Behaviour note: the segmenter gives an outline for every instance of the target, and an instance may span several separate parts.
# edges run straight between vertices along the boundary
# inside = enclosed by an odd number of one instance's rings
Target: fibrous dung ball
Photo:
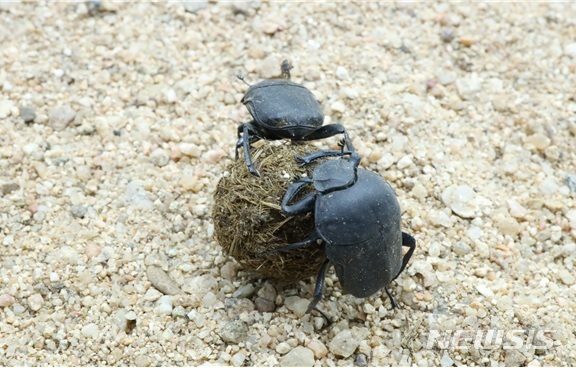
[[[253,160],[261,176],[257,177],[249,173],[243,157],[230,163],[218,184],[214,196],[213,218],[216,238],[224,251],[233,257],[248,270],[254,271],[262,276],[281,280],[292,281],[299,280],[316,274],[325,258],[324,246],[320,245],[283,252],[269,252],[286,245],[304,240],[314,229],[313,213],[295,216],[284,216],[281,211],[281,201],[288,187],[296,175],[303,176],[314,167],[314,163],[305,168],[299,167],[294,156],[317,150],[314,145],[308,144],[295,144],[288,142],[265,142],[259,147],[251,150]],[[296,201],[312,189],[303,190],[295,199]]]

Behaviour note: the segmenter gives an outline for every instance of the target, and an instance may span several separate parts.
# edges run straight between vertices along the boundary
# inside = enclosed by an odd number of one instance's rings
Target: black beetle
[[[243,146],[246,163],[250,172],[254,175],[259,176],[258,170],[254,167],[250,153],[250,144],[262,139],[272,140],[287,139],[299,141],[305,141],[321,139],[333,136],[337,134],[344,134],[346,145],[349,152],[354,150],[346,129],[340,124],[330,124],[323,127],[324,116],[321,106],[310,91],[302,85],[290,81],[290,72],[291,66],[286,60],[281,63],[282,78],[276,79],[268,79],[251,86],[241,101],[247,108],[254,120],[238,125],[238,140],[236,144],[236,160],[238,156],[238,149]]]
[[[283,198],[281,208],[284,214],[290,216],[314,212],[315,230],[303,241],[287,245],[275,250],[283,252],[306,247],[317,246],[319,240],[324,240],[327,258],[322,265],[318,274],[313,299],[308,308],[307,313],[314,309],[321,298],[326,272],[330,264],[334,265],[337,276],[345,293],[349,293],[357,297],[368,297],[384,287],[394,309],[397,305],[386,287],[404,270],[416,247],[415,239],[410,235],[401,231],[401,210],[394,191],[386,181],[377,174],[358,167],[360,156],[354,152],[341,152],[351,156],[348,160],[343,158],[328,160],[319,164],[313,171],[312,178],[297,178],[289,187]],[[301,163],[335,155],[331,150],[312,153],[300,159]],[[289,204],[305,186],[313,183],[315,190],[296,203]],[[410,247],[402,258],[402,246]]]

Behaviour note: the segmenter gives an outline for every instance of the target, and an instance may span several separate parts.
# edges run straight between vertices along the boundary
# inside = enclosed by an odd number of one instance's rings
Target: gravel
[[[0,3],[0,270],[0,366],[76,365],[161,366],[268,366],[291,365],[350,366],[576,365],[573,319],[576,312],[575,250],[576,238],[576,104],[573,91],[576,84],[575,4],[569,3],[361,3],[187,2],[137,3],[104,1],[43,3],[7,2]],[[260,279],[223,254],[213,237],[211,214],[213,190],[233,156],[238,124],[250,120],[245,107],[239,102],[248,87],[235,77],[241,73],[249,84],[277,75],[283,59],[293,63],[292,78],[312,90],[324,108],[327,122],[345,125],[363,159],[362,165],[386,178],[397,193],[403,212],[403,229],[417,238],[417,249],[408,267],[388,288],[401,308],[392,311],[384,290],[364,300],[344,294],[332,270],[328,273],[324,297],[317,306],[334,322],[328,327],[320,314],[302,315],[314,291],[314,279],[287,284]],[[468,349],[428,347],[431,331],[457,330],[546,331],[554,346],[546,349]],[[337,137],[315,143],[320,147],[336,147]]]

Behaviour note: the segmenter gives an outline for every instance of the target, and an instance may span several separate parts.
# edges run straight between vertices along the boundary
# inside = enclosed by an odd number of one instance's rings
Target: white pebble
[[[99,332],[99,330],[98,326],[94,323],[90,323],[82,328],[81,333],[82,331],[82,335],[88,338],[96,338]]]
[[[482,81],[476,74],[473,74],[469,77],[456,79],[456,86],[459,96],[464,100],[469,100],[474,98],[481,89]]]
[[[329,344],[329,349],[334,355],[346,358],[352,355],[361,342],[354,338],[351,331],[347,329],[340,332],[333,338]]]
[[[338,66],[336,70],[336,75],[338,79],[342,80],[347,79],[349,75],[347,70],[346,68],[342,66]]]
[[[339,113],[343,113],[346,111],[346,107],[344,103],[341,101],[334,101],[336,102],[332,103],[331,108],[333,111],[334,112]]]
[[[170,155],[169,154],[166,150],[160,148],[156,148],[151,154],[150,157],[150,161],[155,165],[161,167],[167,165],[170,159]]]
[[[230,362],[233,366],[238,367],[243,366],[243,364],[246,358],[246,355],[242,352],[238,352],[232,356]]]
[[[492,290],[485,285],[483,284],[479,284],[476,288],[479,293],[488,298],[490,298],[494,297],[494,294]]]
[[[172,313],[173,305],[173,297],[169,295],[164,295],[158,299],[157,304],[155,309],[158,313],[163,314],[169,315]]]
[[[202,299],[202,306],[209,308],[215,305],[218,300],[215,294],[211,292],[207,292]]]
[[[307,309],[310,302],[309,300],[301,298],[297,296],[291,296],[286,298],[284,303],[287,308],[299,317],[301,317],[305,315]]]
[[[559,190],[559,187],[555,180],[551,178],[546,178],[538,187],[541,193],[547,195],[551,195],[555,193]]]
[[[475,217],[478,210],[479,210],[478,206],[477,195],[471,187],[464,185],[451,185],[442,192],[442,200],[446,206],[448,206],[454,213],[463,218],[470,218]]]
[[[564,54],[573,58],[576,59],[576,42],[572,43],[570,43],[564,46]]]
[[[400,170],[402,170],[412,165],[413,164],[412,155],[407,155],[403,157],[397,162],[397,168]]]
[[[195,144],[191,143],[183,142],[178,145],[179,150],[185,155],[190,157],[197,158],[201,156],[202,151],[200,147]]]
[[[69,123],[73,121],[76,115],[76,111],[69,106],[63,105],[65,106],[58,106],[53,109],[50,113],[49,117],[48,126],[52,127],[55,130],[60,131],[66,128],[69,124]]]
[[[449,367],[453,366],[454,362],[449,355],[448,352],[445,351],[440,361],[440,365],[443,367]]]
[[[126,187],[124,193],[127,200],[130,204],[136,208],[143,209],[152,209],[153,205],[152,201],[148,198],[147,194],[148,192],[144,189],[142,181],[138,180],[134,180],[129,183]]]
[[[292,348],[287,342],[281,342],[276,346],[275,351],[280,354],[285,354],[289,352]]]
[[[0,294],[0,308],[9,306],[15,303],[16,301],[16,300],[12,295],[6,294]]]
[[[280,365],[284,367],[311,367],[314,365],[315,361],[313,352],[309,349],[301,346],[297,346],[280,360]]]

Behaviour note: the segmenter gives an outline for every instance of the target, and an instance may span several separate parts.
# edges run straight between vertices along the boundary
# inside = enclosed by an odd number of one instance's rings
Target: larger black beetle
[[[250,172],[254,175],[259,176],[258,170],[254,167],[250,153],[250,144],[262,139],[272,140],[285,139],[304,141],[321,139],[333,136],[337,134],[344,134],[346,146],[349,151],[354,150],[346,129],[340,124],[330,124],[323,127],[324,116],[321,106],[310,91],[302,85],[290,81],[290,64],[285,60],[281,65],[282,78],[265,80],[251,86],[241,101],[247,108],[254,120],[238,125],[238,140],[236,144],[236,158],[238,158],[238,149],[243,146],[246,163]]]
[[[396,305],[387,287],[405,268],[416,247],[415,239],[410,235],[401,231],[401,211],[394,191],[386,181],[376,174],[358,167],[360,156],[352,152],[348,160],[341,158],[320,163],[313,171],[312,178],[299,178],[289,187],[282,200],[282,211],[287,215],[298,215],[314,211],[315,230],[303,241],[276,249],[283,252],[305,247],[317,246],[319,239],[324,240],[327,258],[321,267],[317,279],[313,299],[308,308],[307,313],[314,309],[321,298],[326,272],[330,264],[334,265],[337,276],[345,293],[349,293],[357,297],[368,297],[384,287],[394,308]],[[300,162],[308,162],[328,156],[333,156],[333,151],[319,151],[302,158]],[[296,203],[289,204],[307,184],[313,184],[315,190]],[[402,258],[402,246],[410,247]]]

